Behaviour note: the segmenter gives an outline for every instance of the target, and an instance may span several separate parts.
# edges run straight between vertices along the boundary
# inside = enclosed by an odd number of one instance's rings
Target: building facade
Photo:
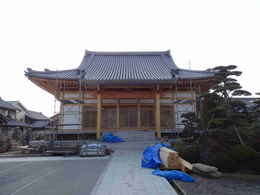
[[[13,105],[13,106],[17,108],[16,117],[17,120],[26,124],[27,125],[27,129],[30,130],[30,139],[41,139],[46,133],[49,128],[49,124],[50,122],[49,118],[44,115],[40,112],[37,112],[29,110],[19,101],[8,101],[8,103]]]
[[[197,107],[196,102],[196,97],[204,91],[209,90],[211,81],[214,79],[214,73],[210,71],[200,71],[181,69],[175,63],[169,51],[157,52],[98,52],[86,51],[85,55],[80,65],[75,69],[59,71],[53,71],[46,69],[43,71],[36,71],[31,69],[27,69],[26,76],[34,83],[43,89],[54,95],[61,103],[60,116],[60,123],[59,127],[63,134],[82,135],[92,132],[96,132],[96,137],[100,138],[102,132],[112,131],[139,130],[155,131],[158,137],[161,137],[161,132],[166,131],[180,131],[183,127],[181,114],[188,112],[196,112]]]
[[[30,127],[29,125],[17,119],[17,113],[21,111],[20,109],[14,106],[8,102],[0,98],[0,140],[2,140],[2,144],[8,141],[9,142],[10,140],[10,148],[14,148],[11,144],[15,145],[19,142],[21,144],[25,144],[24,139],[27,134]]]

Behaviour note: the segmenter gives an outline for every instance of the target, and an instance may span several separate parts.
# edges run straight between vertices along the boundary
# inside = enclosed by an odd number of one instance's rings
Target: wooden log
[[[165,147],[162,147],[160,150],[160,157],[164,167],[161,168],[170,169],[178,169],[184,171],[188,171],[192,170],[192,164],[188,162],[181,158],[177,152],[169,149]]]

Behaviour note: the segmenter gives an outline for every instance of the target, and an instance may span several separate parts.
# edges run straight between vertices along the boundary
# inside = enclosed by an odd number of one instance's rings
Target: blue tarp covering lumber
[[[143,168],[152,168],[154,169],[159,168],[162,162],[161,161],[159,153],[161,147],[166,147],[168,146],[162,143],[159,143],[152,146],[146,147],[143,153],[143,158],[141,164]]]
[[[115,136],[111,133],[105,133],[102,138],[103,143],[104,142],[111,143],[116,143],[123,142],[125,141],[121,138],[117,136]]]
[[[180,180],[186,182],[195,182],[195,179],[189,175],[181,171],[176,170],[162,171],[158,169],[156,170],[155,170],[151,173],[154,175],[160,176],[165,178],[170,181],[171,180]]]
[[[194,182],[195,180],[189,175],[183,172],[175,170],[165,171],[163,171],[159,169],[162,162],[160,158],[160,148],[163,147],[170,147],[167,145],[162,143],[158,143],[152,146],[146,147],[143,153],[143,158],[141,164],[142,167],[144,168],[148,168],[157,169],[152,172],[153,176],[154,175],[160,176],[166,178],[167,180],[171,180],[175,179],[180,180],[186,182]]]

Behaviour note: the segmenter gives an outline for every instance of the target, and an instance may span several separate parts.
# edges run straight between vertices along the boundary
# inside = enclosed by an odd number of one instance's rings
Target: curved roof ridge
[[[55,73],[61,73],[73,71],[78,71],[78,68],[71,69],[61,70],[52,70],[46,69],[42,71],[34,70],[30,68],[27,68],[27,71],[24,72],[29,73],[40,73],[44,74]]]
[[[207,70],[193,70],[187,69],[179,68],[179,70],[184,71],[192,72],[203,73],[214,73],[214,72]]]
[[[167,67],[167,68],[171,69],[175,68],[173,69],[179,69],[177,65],[175,63],[171,55],[169,53],[169,60],[168,58],[167,60],[165,55],[161,55],[161,57],[163,60],[163,61]]]
[[[38,77],[39,78],[56,79],[85,80],[89,82],[97,82],[104,81],[108,82],[119,81],[134,81],[132,80],[140,81],[151,81],[155,80],[160,81],[164,81],[171,80],[173,76],[172,73],[176,70],[179,78],[190,78],[190,79],[211,77],[214,76],[214,73],[210,71],[181,69],[175,63],[169,50],[165,51],[141,51],[137,52],[133,51],[119,52],[115,52],[89,51],[87,49],[81,63],[76,69],[57,71],[52,71],[48,70],[42,71],[35,71],[29,68],[26,76]]]
[[[100,55],[159,55],[166,54],[170,55],[170,50],[160,51],[95,51],[85,50],[85,55],[91,55],[89,54]]]

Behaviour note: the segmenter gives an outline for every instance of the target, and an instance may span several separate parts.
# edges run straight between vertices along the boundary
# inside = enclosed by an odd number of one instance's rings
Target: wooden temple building
[[[36,71],[28,68],[25,74],[31,81],[43,89],[54,95],[61,103],[60,116],[60,129],[64,134],[77,135],[83,135],[91,132],[96,134],[99,139],[103,132],[113,131],[136,130],[140,130],[155,131],[158,138],[160,138],[163,131],[174,131],[181,130],[183,127],[181,115],[186,112],[196,112],[196,97],[201,93],[210,89],[210,82],[214,77],[214,73],[210,71],[199,71],[183,69],[179,68],[175,63],[169,51],[157,52],[100,52],[86,51],[83,59],[80,65],[76,69],[57,71],[53,71],[46,69],[43,71]]]

